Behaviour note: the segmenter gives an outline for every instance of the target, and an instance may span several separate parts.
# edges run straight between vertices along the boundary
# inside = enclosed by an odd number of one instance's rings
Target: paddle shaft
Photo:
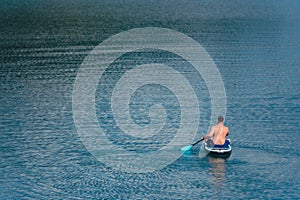
[[[201,138],[201,139],[191,145],[193,146],[204,140],[204,137]]]
[[[188,146],[186,146],[182,148],[181,147],[181,151],[188,151],[195,145],[204,140],[204,137],[201,138],[201,139],[192,144]]]

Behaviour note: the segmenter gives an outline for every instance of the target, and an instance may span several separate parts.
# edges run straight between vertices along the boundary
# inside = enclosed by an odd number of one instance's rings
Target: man
[[[219,116],[218,119],[218,124],[212,127],[209,133],[205,136],[204,137],[205,140],[208,140],[208,144],[212,145],[211,146],[215,145],[222,146],[227,146],[231,143],[230,142],[229,140],[226,140],[226,137],[229,133],[229,128],[224,125],[224,118],[223,116]],[[212,140],[210,139],[213,138]]]

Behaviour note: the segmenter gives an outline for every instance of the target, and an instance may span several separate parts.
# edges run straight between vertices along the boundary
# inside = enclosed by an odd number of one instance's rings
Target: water
[[[121,1],[34,1],[1,3],[0,48],[1,59],[0,78],[0,150],[0,199],[179,199],[225,199],[300,199],[299,169],[300,165],[299,140],[300,100],[299,81],[300,51],[299,4],[295,1],[279,2],[267,1],[263,4],[258,1],[248,1],[242,4],[237,1],[219,3],[208,1]],[[226,160],[199,157],[196,148],[189,154],[185,154],[171,164],[160,170],[150,173],[135,174],[118,171],[100,162],[89,153],[79,138],[73,118],[72,105],[72,97],[75,78],[84,59],[92,49],[104,40],[115,34],[134,28],[150,26],[167,28],[184,33],[198,42],[206,49],[216,63],[225,84],[227,103],[226,123],[230,128],[230,137],[233,142],[233,152],[230,158]],[[166,137],[157,136],[151,141],[137,140],[120,134],[113,124],[109,111],[102,113],[102,95],[107,95],[114,85],[108,85],[105,91],[99,84],[96,97],[99,102],[96,106],[98,118],[104,128],[113,134],[110,139],[128,150],[142,153],[153,152],[170,141],[178,127],[180,115],[176,98],[167,88],[155,85],[138,90],[131,99],[133,119],[140,125],[149,123],[148,107],[159,101],[168,110],[166,133]],[[180,64],[178,69],[190,79],[191,84],[199,83],[200,115],[200,124],[196,139],[201,136],[208,130],[211,110],[207,89],[201,77],[196,77],[194,71],[190,70],[187,63],[174,55],[159,51],[147,51],[143,53],[136,52],[126,55],[114,64],[117,70],[119,61],[128,67],[150,61]],[[122,74],[123,69],[108,72],[104,82]]]

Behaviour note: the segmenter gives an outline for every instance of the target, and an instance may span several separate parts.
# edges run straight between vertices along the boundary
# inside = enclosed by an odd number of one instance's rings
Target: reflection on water
[[[210,181],[211,187],[215,189],[217,195],[218,194],[222,194],[222,189],[224,185],[226,176],[226,160],[222,158],[215,158],[208,156],[208,160],[210,165],[209,172],[211,176],[210,177]]]

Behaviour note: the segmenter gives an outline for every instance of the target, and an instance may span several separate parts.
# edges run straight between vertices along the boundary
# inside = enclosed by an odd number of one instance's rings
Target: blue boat
[[[208,156],[220,158],[225,158],[223,159],[229,158],[232,152],[232,149],[230,144],[226,145],[228,146],[222,147],[224,146],[220,145],[209,146],[206,142],[202,145],[205,152],[206,152]]]

